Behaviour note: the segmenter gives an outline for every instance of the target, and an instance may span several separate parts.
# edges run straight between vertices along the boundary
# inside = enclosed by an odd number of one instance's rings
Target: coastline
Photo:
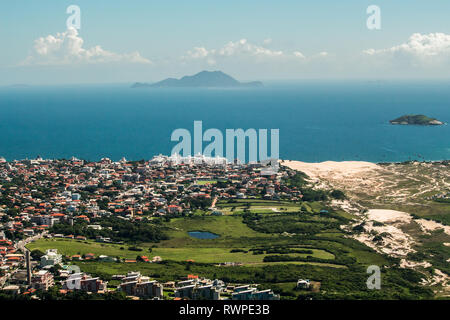
[[[450,162],[450,160],[445,160],[429,161],[425,160],[421,161],[415,160],[399,162],[379,162],[357,161],[334,161],[312,162],[305,162],[294,160],[279,160],[280,165],[284,165],[292,169],[301,171],[311,176],[318,176],[331,173],[345,175],[353,175],[375,170],[383,169],[383,166],[388,165],[395,164],[420,163],[437,164]]]

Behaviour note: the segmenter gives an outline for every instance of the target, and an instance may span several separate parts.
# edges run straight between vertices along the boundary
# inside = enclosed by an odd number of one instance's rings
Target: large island
[[[226,74],[220,71],[203,71],[191,76],[185,76],[179,79],[172,78],[168,78],[164,80],[151,84],[145,83],[136,83],[132,85],[132,88],[150,88],[191,87],[189,88],[198,87],[260,87],[264,84],[258,81],[248,82],[241,82]]]

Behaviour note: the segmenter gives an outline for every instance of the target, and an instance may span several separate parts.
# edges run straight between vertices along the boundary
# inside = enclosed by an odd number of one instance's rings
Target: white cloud
[[[264,45],[268,45],[272,43],[272,39],[270,38],[268,38],[264,40],[263,43]]]
[[[217,49],[209,49],[209,50],[204,47],[196,47],[193,49],[188,51],[185,56],[181,57],[184,59],[207,59],[208,63],[213,64],[218,59],[230,57],[254,57],[263,58],[278,57],[283,56],[283,52],[271,50],[262,46],[256,45],[249,42],[245,39],[240,40],[235,42],[231,41],[226,44],[222,47]]]
[[[242,39],[238,41],[230,41],[220,48],[212,49],[208,49],[204,47],[195,47],[187,52],[182,58],[183,61],[191,60],[196,60],[205,62],[210,65],[215,65],[220,61],[235,59],[235,60],[247,58],[247,61],[252,62],[265,62],[269,61],[273,62],[296,63],[300,62],[303,64],[308,63],[319,58],[324,58],[329,56],[328,52],[322,52],[309,56],[307,56],[300,51],[296,51],[289,53],[284,52],[281,50],[273,50],[260,45],[253,44],[246,39]],[[266,44],[272,41],[270,38],[263,41]]]
[[[294,56],[299,58],[303,59],[307,58],[299,51],[297,51],[293,52],[293,54]]]
[[[83,44],[84,40],[80,37],[77,30],[73,28],[69,28],[66,32],[58,33],[54,36],[49,34],[47,37],[41,37],[35,40],[32,54],[27,57],[22,63],[24,65],[54,65],[77,64],[91,64],[117,62],[150,64],[151,61],[143,57],[137,52],[121,54],[116,53],[105,50],[98,45],[88,49],[83,48]]]
[[[398,55],[405,56],[409,56],[413,58],[423,59],[424,60],[432,58],[441,57],[450,58],[450,35],[442,33],[436,33],[424,34],[416,33],[411,35],[407,42],[387,49],[372,49],[364,50],[363,53],[372,56],[380,55],[393,56]]]
[[[209,53],[207,49],[203,47],[193,47],[195,48],[191,51],[188,51],[188,55],[193,58],[202,58],[207,57]]]

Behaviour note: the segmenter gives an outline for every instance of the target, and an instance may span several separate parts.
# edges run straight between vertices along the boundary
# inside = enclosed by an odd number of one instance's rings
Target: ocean
[[[392,162],[412,160],[439,160],[450,159],[450,126],[391,126],[388,121],[405,114],[423,114],[450,123],[450,81],[288,81],[283,82],[267,82],[263,88],[230,89],[131,89],[129,84],[58,86],[0,87],[0,155],[8,160],[34,158],[39,155],[45,158],[68,158],[72,156],[93,161],[106,157],[116,160],[125,157],[129,160],[148,159],[157,154],[169,154],[176,143],[170,141],[171,132],[179,127],[192,131],[194,120],[202,120],[204,129],[216,128],[225,133],[225,129],[280,129],[279,146],[280,158],[310,162],[356,160],[375,162]]]

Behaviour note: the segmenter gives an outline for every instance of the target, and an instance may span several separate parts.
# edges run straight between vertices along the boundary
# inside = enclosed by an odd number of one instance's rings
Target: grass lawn
[[[301,205],[288,201],[279,201],[256,199],[239,199],[232,202],[223,201],[219,201],[216,205],[217,208],[226,215],[235,214],[240,214],[244,212],[244,209],[248,209],[251,213],[262,213],[285,212],[296,212],[300,211]]]
[[[55,238],[51,239],[40,239],[27,245],[28,250],[40,249],[43,252],[48,249],[58,249],[58,252],[65,255],[71,255],[91,253],[95,254],[97,256],[102,255],[113,256],[111,257],[119,256],[125,258],[130,258],[135,259],[137,255],[148,255],[148,251],[137,252],[128,250],[128,245],[119,245],[98,243],[93,241],[80,241],[68,239],[58,239]],[[123,246],[124,250],[120,249]]]
[[[192,248],[152,248],[151,254],[145,245],[141,246],[145,249],[140,252],[127,250],[127,246],[123,246],[125,250],[121,250],[119,245],[101,244],[90,241],[83,242],[67,239],[41,239],[26,246],[31,250],[38,249],[44,252],[46,249],[58,249],[58,252],[64,255],[69,255],[93,253],[97,256],[104,255],[135,259],[137,255],[145,255],[149,257],[160,256],[164,260],[182,261],[191,260],[202,263],[240,262],[244,263],[256,263],[263,264],[263,258],[268,254],[261,254],[255,255],[251,252],[235,252],[231,253],[229,248],[206,247]],[[334,257],[331,253],[318,249],[312,249],[314,257],[326,259],[333,259]],[[290,256],[299,257],[305,257],[311,254],[303,254],[291,253]],[[310,249],[308,248],[298,248],[301,249]]]
[[[246,247],[246,239],[276,239],[280,236],[256,232],[243,223],[243,218],[239,216],[196,216],[191,218],[180,218],[172,219],[167,225],[167,232],[170,238],[169,240],[165,240],[155,245],[158,247],[170,247],[175,248],[198,247]],[[210,240],[196,239],[188,235],[188,231],[207,231],[219,235],[219,238]]]
[[[217,180],[204,180],[200,181],[197,181],[197,185],[215,184],[217,183]]]

